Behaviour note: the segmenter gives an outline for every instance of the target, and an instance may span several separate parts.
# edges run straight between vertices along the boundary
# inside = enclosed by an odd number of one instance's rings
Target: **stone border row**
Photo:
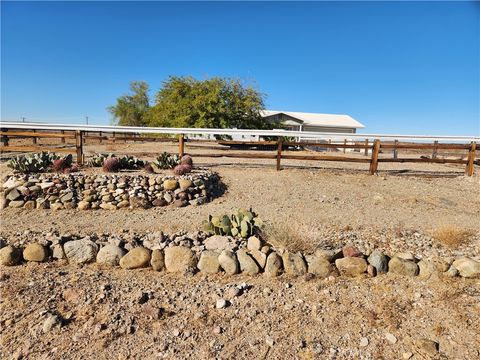
[[[141,246],[135,247],[128,251],[116,245],[108,244],[100,248],[95,242],[85,239],[68,241],[63,244],[56,244],[51,255],[48,247],[38,243],[29,243],[23,250],[8,244],[0,250],[0,264],[6,266],[18,265],[23,261],[43,262],[51,259],[66,259],[70,262],[80,264],[95,262],[106,265],[119,266],[124,269],[152,268],[156,271],[181,272],[197,272],[212,274],[223,272],[229,275],[241,273],[251,275],[262,273],[272,278],[283,273],[289,276],[300,276],[309,274],[322,278],[341,275],[352,277],[367,275],[372,277],[382,273],[391,273],[399,275],[426,278],[436,275],[451,277],[459,276],[467,278],[480,278],[480,262],[467,257],[458,258],[454,260],[435,257],[423,259],[417,262],[414,256],[408,253],[397,254],[391,258],[376,249],[367,256],[351,245],[339,250],[317,250],[314,254],[306,255],[285,251],[275,251],[256,237],[249,237],[246,248],[240,248],[235,251],[218,249],[205,250],[198,254],[187,246],[171,246],[164,249],[151,250]]]

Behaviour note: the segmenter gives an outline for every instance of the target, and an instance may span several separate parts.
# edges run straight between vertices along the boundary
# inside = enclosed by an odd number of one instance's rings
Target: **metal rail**
[[[103,132],[128,133],[153,134],[194,135],[237,135],[270,137],[282,137],[286,136],[297,137],[304,139],[318,139],[335,140],[348,138],[354,140],[374,140],[374,139],[390,141],[396,140],[411,141],[422,141],[459,142],[463,143],[470,142],[480,142],[480,136],[447,136],[425,135],[374,134],[331,133],[281,130],[261,130],[237,129],[186,128],[141,127],[99,125],[63,124],[49,124],[35,123],[13,122],[0,122],[0,128],[5,129],[53,130]]]

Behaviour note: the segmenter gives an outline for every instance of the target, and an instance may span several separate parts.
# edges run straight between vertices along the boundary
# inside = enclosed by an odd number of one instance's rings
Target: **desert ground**
[[[265,276],[179,275],[142,270],[112,269],[93,264],[80,266],[58,261],[38,264],[32,263],[1,269],[0,332],[0,357],[7,359],[135,359],[146,358],[185,359],[375,359],[480,359],[480,281],[475,279],[436,277],[425,279],[402,277],[390,274],[373,277],[316,279],[309,276],[290,278],[284,275],[269,280]],[[226,188],[224,195],[204,205],[181,208],[167,207],[138,210],[98,211],[5,209],[1,211],[1,236],[6,239],[27,236],[32,232],[57,232],[61,234],[130,233],[197,231],[209,214],[231,213],[238,208],[253,208],[266,223],[264,236],[273,244],[294,251],[313,252],[316,247],[339,248],[351,244],[363,251],[377,248],[389,253],[410,252],[419,258],[437,255],[452,258],[460,256],[480,258],[480,176],[465,177],[463,165],[380,164],[378,175],[368,176],[368,164],[346,164],[336,162],[282,161],[283,170],[275,171],[275,160],[258,160],[223,158],[195,158],[195,154],[213,151],[206,148],[189,148],[185,151],[193,153],[195,165],[218,172]],[[86,144],[86,153],[109,152],[137,154],[143,158],[154,152],[176,151],[175,144]],[[45,322],[52,313],[61,318],[62,325],[45,331]],[[228,299],[230,305],[219,310],[215,305],[218,298]],[[424,343],[425,339],[439,343],[438,349],[433,351]],[[3,179],[10,171],[3,161],[0,166]]]

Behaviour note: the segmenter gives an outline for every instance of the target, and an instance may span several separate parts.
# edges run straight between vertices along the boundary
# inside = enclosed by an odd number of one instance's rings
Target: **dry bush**
[[[447,225],[440,228],[435,231],[433,235],[434,239],[444,246],[452,248],[457,248],[462,245],[467,244],[470,240],[471,235],[472,237],[472,231],[464,229],[459,228],[451,225]]]
[[[292,252],[302,251],[308,253],[313,253],[319,242],[314,230],[312,227],[290,218],[273,223],[266,224],[265,228],[262,231],[262,235],[269,243],[278,248],[282,248]]]

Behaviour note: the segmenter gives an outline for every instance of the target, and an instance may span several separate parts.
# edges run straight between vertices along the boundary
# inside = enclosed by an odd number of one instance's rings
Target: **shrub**
[[[115,172],[119,170],[120,168],[120,163],[119,159],[115,157],[105,159],[103,165],[103,170],[107,172]]]
[[[446,225],[436,230],[433,235],[434,239],[443,245],[452,248],[457,248],[462,245],[468,243],[472,234],[472,232],[468,230],[459,228],[455,226],[450,225]]]
[[[173,173],[178,176],[186,174],[190,172],[191,172],[192,168],[190,165],[184,164],[179,164],[181,165],[177,165],[173,170]]]

